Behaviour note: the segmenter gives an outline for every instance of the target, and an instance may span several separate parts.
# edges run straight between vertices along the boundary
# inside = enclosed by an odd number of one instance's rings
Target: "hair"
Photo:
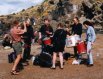
[[[79,21],[79,18],[77,17],[75,17],[73,18]]]
[[[44,22],[46,21],[50,22],[50,21],[47,17],[46,19],[45,17]]]
[[[85,21],[84,20],[83,25],[85,24],[90,26],[94,26],[93,25],[90,21]]]
[[[31,18],[27,17],[25,18],[25,22],[29,21],[29,25],[31,25],[32,24],[30,19]]]
[[[19,24],[20,23],[16,20],[12,22],[14,23],[13,24],[14,26]]]
[[[56,26],[59,27],[63,28],[65,26],[61,23],[60,23]]]
[[[84,20],[83,25],[85,24],[89,26],[92,26],[94,29],[93,23],[89,21],[85,21]]]

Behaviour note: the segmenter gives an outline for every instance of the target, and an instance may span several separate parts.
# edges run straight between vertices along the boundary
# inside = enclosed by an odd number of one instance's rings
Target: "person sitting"
[[[4,49],[8,49],[12,47],[12,43],[11,38],[9,34],[5,34],[4,37],[2,44],[4,48]]]

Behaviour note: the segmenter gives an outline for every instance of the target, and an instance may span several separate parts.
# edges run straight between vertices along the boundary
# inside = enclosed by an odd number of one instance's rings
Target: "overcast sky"
[[[20,10],[25,9],[38,4],[42,3],[44,0],[0,0],[0,15],[4,15],[11,14],[12,13],[22,11]]]

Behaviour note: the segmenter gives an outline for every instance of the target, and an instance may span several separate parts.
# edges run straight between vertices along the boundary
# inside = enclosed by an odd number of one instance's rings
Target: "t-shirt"
[[[30,26],[27,26],[27,32],[26,32],[23,34],[24,42],[30,44],[31,44],[31,40],[34,39],[34,33],[33,28],[30,24]]]
[[[50,36],[50,34],[47,34],[46,31],[52,32],[53,35],[53,28],[50,26],[42,25],[40,29],[39,28],[39,32],[41,32],[42,36]]]

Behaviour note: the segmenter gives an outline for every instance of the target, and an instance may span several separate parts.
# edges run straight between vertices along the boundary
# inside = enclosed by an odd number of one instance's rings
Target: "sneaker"
[[[56,69],[56,67],[52,66],[51,69]]]

